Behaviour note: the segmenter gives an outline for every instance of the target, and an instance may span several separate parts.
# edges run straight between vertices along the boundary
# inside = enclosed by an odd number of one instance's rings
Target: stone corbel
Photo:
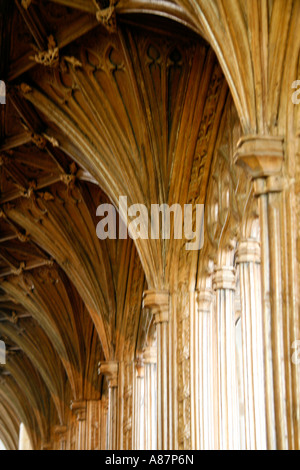
[[[86,420],[87,406],[87,405],[86,401],[82,400],[81,401],[77,400],[79,401],[72,401],[70,407],[72,411],[76,416],[77,421],[81,422]]]
[[[284,159],[284,138],[265,135],[261,136],[257,135],[252,136],[250,135],[240,139],[237,146],[237,150],[234,159],[236,164],[242,167],[255,181],[254,189],[256,195],[259,195],[272,192],[282,192],[284,184],[282,174],[282,170]]]
[[[163,323],[167,323],[169,319],[169,303],[170,297],[168,291],[149,290],[144,292],[143,297],[143,308],[147,308],[150,309],[154,317],[154,324]]]
[[[109,388],[116,388],[118,385],[118,379],[119,367],[118,362],[114,361],[110,361],[108,362],[99,362],[98,367],[98,375],[104,375],[107,379]]]

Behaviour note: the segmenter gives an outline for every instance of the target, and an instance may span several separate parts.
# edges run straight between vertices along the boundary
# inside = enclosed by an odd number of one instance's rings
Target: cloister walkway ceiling
[[[35,448],[49,440],[48,423],[54,421],[63,425],[70,410],[66,403],[87,398],[98,399],[102,393],[96,366],[101,358],[109,360],[124,355],[124,348],[134,354],[141,313],[144,271],[149,286],[167,285],[172,272],[172,250],[158,240],[134,244],[131,240],[99,241],[96,236],[96,207],[110,200],[117,204],[119,195],[128,196],[128,203],[178,202],[183,204],[187,196],[196,198],[196,188],[192,189],[186,176],[195,170],[205,182],[227,93],[227,86],[214,54],[207,44],[191,30],[184,29],[189,22],[180,8],[170,1],[159,13],[154,3],[145,4],[145,15],[135,15],[144,6],[133,3],[121,11],[116,30],[114,15],[106,21],[94,2],[3,2],[1,57],[6,58],[2,63],[2,77],[7,82],[7,106],[1,108],[1,243],[0,247],[1,307],[0,332],[7,345],[7,366],[1,370],[1,406],[5,407],[5,421],[1,421],[0,435],[9,448],[16,447],[16,423],[25,422]],[[187,122],[190,135],[186,140],[180,137]],[[179,171],[182,159],[186,162],[184,171]],[[194,152],[197,145],[198,162],[194,162]],[[198,141],[199,129],[203,137]]]
[[[143,307],[143,291],[154,290],[184,297],[187,303],[171,304],[170,308],[177,319],[178,376],[189,375],[189,356],[184,346],[189,294],[199,287],[209,269],[202,259],[204,255],[211,262],[222,264],[245,214],[256,212],[249,202],[253,194],[250,182],[240,168],[232,164],[238,138],[257,135],[283,150],[283,135],[290,133],[294,137],[286,141],[287,172],[293,173],[296,163],[290,158],[297,134],[297,116],[286,91],[299,64],[300,39],[297,20],[300,14],[300,1],[289,0],[282,15],[282,1],[133,0],[0,0],[0,79],[6,82],[7,104],[0,107],[0,335],[7,345],[7,365],[0,368],[0,438],[8,449],[17,448],[19,424],[24,422],[34,448],[46,447],[53,437],[50,431],[54,425],[63,428],[77,404],[85,400],[96,401],[109,393],[102,375],[98,375],[98,362],[132,360],[148,340],[153,327],[148,309]],[[202,253],[185,251],[183,240],[121,239],[100,241],[96,234],[96,209],[100,204],[112,202],[118,208],[119,196],[126,196],[129,204],[143,204],[148,208],[153,204],[202,204],[212,201],[207,217],[211,228]],[[190,394],[177,389],[179,405],[170,422],[190,413]],[[170,439],[187,446],[191,444],[190,431],[177,423]],[[128,226],[127,212],[120,210],[123,223]],[[226,255],[217,257],[219,246],[225,247]],[[141,217],[141,229],[150,221]],[[281,14],[280,31],[276,28]]]

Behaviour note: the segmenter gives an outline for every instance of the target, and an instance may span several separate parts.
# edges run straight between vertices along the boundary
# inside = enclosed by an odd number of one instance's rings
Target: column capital
[[[281,172],[284,159],[284,137],[279,137],[267,135],[249,135],[241,138],[238,143],[236,153],[234,159],[236,164],[242,167],[251,175],[253,179],[270,177],[271,176],[279,175]]]
[[[117,361],[102,361],[98,363],[98,375],[102,374],[103,375],[107,378],[109,388],[116,388],[118,385],[118,381],[119,365]]]
[[[62,436],[66,434],[68,430],[67,426],[65,425],[58,425],[54,427],[54,434],[59,435],[57,436]]]
[[[168,322],[169,318],[169,304],[170,296],[168,291],[152,290],[144,291],[143,298],[143,308],[147,308],[151,310],[154,317],[154,323],[164,323]]]
[[[251,239],[247,239],[249,240],[243,240],[240,242],[236,251],[236,262],[237,264],[246,263],[251,263],[249,262],[260,264],[261,262],[261,253],[260,244],[258,241]]]
[[[76,401],[71,401],[70,408],[75,415],[76,415],[77,421],[84,421],[86,420],[87,402],[84,400],[74,400]]]
[[[152,346],[145,348],[143,352],[143,360],[144,364],[156,364],[157,362],[157,348]]]
[[[196,296],[198,308],[198,313],[201,312],[210,312],[211,308],[211,304],[213,297],[213,293],[212,289],[205,289],[197,291],[197,298]]]
[[[231,267],[229,267],[223,266],[225,267],[220,267],[216,268],[214,273],[213,276],[213,289],[216,290],[226,289],[227,290],[235,290],[236,286],[235,269]]]

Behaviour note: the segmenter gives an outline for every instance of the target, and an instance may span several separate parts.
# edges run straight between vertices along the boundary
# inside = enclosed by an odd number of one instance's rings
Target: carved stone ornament
[[[59,63],[59,49],[54,38],[51,34],[48,39],[48,50],[46,51],[38,51],[33,58],[34,61],[39,64],[43,65],[47,67],[57,67]]]
[[[94,3],[97,9],[96,15],[97,21],[98,21],[111,33],[116,32],[117,27],[116,18],[116,14],[115,7],[118,2],[113,2],[113,0],[110,0],[110,5],[106,8],[101,8],[98,0],[93,0]]]

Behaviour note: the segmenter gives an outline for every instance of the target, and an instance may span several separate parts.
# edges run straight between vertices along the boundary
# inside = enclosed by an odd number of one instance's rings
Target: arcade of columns
[[[7,364],[0,367],[0,438],[8,449],[18,448],[20,422],[25,425],[33,449],[300,449],[300,370],[294,347],[299,344],[300,192],[300,106],[293,102],[293,82],[300,78],[300,0],[0,0],[0,79],[6,81],[7,105],[0,105],[0,335],[7,347]],[[186,251],[186,240],[98,239],[96,209],[102,203],[113,202],[117,208],[119,196],[127,196],[129,204],[205,204],[204,247],[199,251]],[[128,225],[127,214],[121,214]]]

